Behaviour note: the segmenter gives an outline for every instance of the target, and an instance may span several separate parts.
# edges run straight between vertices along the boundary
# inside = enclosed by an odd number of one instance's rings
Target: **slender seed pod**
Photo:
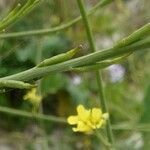
[[[21,5],[19,2],[16,7],[2,20],[0,22],[0,31],[3,30],[3,29],[8,22],[9,22],[10,18],[12,18],[15,14],[16,16],[16,14],[19,10],[21,6]]]
[[[147,23],[146,25],[132,33],[132,34],[118,42],[114,47],[115,48],[117,48],[127,46],[142,39],[147,36],[150,35],[150,23]]]
[[[0,88],[6,88],[4,87],[11,88],[25,89],[29,89],[34,87],[37,85],[28,84],[30,83],[25,83],[21,81],[11,80],[0,80]]]
[[[39,64],[38,63],[37,67],[41,67],[48,66],[62,62],[63,62],[70,59],[81,49],[82,49],[82,45],[79,45],[79,46],[65,53],[60,54],[50,58],[46,59]]]
[[[0,21],[0,24],[4,23],[5,21],[12,17],[14,16],[12,15],[15,15],[18,11],[20,9],[21,5],[19,2],[16,7],[3,19]]]
[[[37,4],[41,1],[39,0],[33,0],[35,1],[31,4],[30,5],[29,7],[22,12],[22,15],[28,14],[28,12],[30,12],[33,8],[37,6]]]
[[[111,65],[118,63],[122,61],[131,54],[133,53],[129,53],[127,54],[126,54],[122,56],[111,60],[107,60],[100,62],[98,62],[95,64],[87,66],[75,68],[72,69],[72,71],[79,72],[87,72],[93,70],[91,71],[96,70],[98,70],[103,69]]]
[[[2,30],[7,26],[15,22],[20,18],[27,14],[40,0],[28,0],[21,8],[21,5],[19,4],[12,10],[13,11],[9,13],[2,21],[1,23],[0,21],[0,31]]]
[[[25,4],[20,10],[15,17],[15,20],[19,18],[21,16],[23,16],[27,14],[32,8],[33,7],[38,3],[41,1],[39,0],[28,0]]]

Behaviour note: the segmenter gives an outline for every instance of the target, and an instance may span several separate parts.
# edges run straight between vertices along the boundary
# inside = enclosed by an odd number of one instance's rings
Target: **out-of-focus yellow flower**
[[[77,115],[73,116],[69,116],[67,119],[68,123],[72,125],[78,125],[76,126],[78,127],[72,128],[74,132],[84,132],[89,133],[93,131],[95,129],[101,128],[105,123],[107,118],[108,118],[108,113],[102,113],[101,109],[99,108],[85,109],[83,105],[78,105],[77,108]]]
[[[28,92],[27,93],[23,98],[24,100],[28,100],[29,101],[34,105],[39,105],[42,99],[42,97],[41,96],[37,94],[37,92],[36,88],[33,88]]]

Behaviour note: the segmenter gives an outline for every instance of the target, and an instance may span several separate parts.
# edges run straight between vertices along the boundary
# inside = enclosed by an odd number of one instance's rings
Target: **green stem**
[[[86,31],[88,40],[91,48],[92,52],[96,52],[96,48],[95,46],[93,37],[91,29],[89,23],[86,13],[83,2],[81,1],[83,0],[77,0],[79,9],[80,9],[81,17],[82,15],[83,22],[85,26]],[[108,112],[106,101],[104,94],[104,91],[102,83],[101,74],[99,71],[96,71],[96,75],[98,87],[99,95],[101,103],[102,108],[104,112]],[[113,145],[113,138],[111,126],[109,118],[108,118],[107,122],[106,129],[108,140],[110,143],[111,144]]]
[[[102,77],[98,74],[100,73],[97,73],[96,78],[97,78],[97,82],[99,89],[99,94],[101,102],[101,105],[104,112],[109,112],[107,106],[106,100],[103,88],[102,79]],[[106,125],[106,129],[108,140],[113,146],[114,141],[113,140],[113,136],[111,126],[110,120],[108,117]]]
[[[119,48],[111,48],[106,50],[94,52],[94,53],[84,56],[70,60],[60,63],[45,67],[39,67],[41,68],[35,67],[30,69],[19,73],[1,78],[0,79],[1,80],[5,79],[6,80],[10,79],[13,80],[27,81],[35,79],[33,80],[35,80],[39,79],[49,74],[50,73],[58,72],[62,72],[66,71],[71,70],[76,67],[86,66],[89,64],[91,64],[116,57],[118,57],[121,55],[128,54],[126,53],[133,52],[139,50],[143,50],[149,48],[150,46],[150,37],[149,39],[145,39],[141,41],[135,43],[125,47]]]
[[[33,119],[31,118],[34,118],[40,120],[42,120],[61,123],[66,123],[66,120],[64,118],[56,117],[49,115],[45,115],[38,113],[33,113],[25,111],[15,109],[2,106],[0,106],[0,112],[12,115],[24,117]]]
[[[111,145],[109,142],[108,144],[108,142],[104,136],[99,132],[101,131],[95,130],[96,135],[102,143],[103,143],[107,150],[108,149],[112,146]]]
[[[128,123],[120,123],[122,124],[117,124],[112,126],[112,129],[115,130],[131,130],[134,131],[132,130],[137,131],[150,132],[150,123],[142,124],[140,124],[136,125],[138,124]]]
[[[20,37],[24,36],[39,35],[43,35],[58,32],[56,31],[60,31],[66,29],[70,27],[76,23],[81,20],[81,16],[80,16],[76,18],[67,23],[65,23],[56,27],[48,29],[42,29],[38,30],[26,31],[19,32],[9,33],[4,33],[0,34],[0,38],[5,38]],[[110,3],[113,0],[102,0],[98,3],[88,12],[87,13],[88,16],[92,15],[97,9],[101,7],[101,8]]]
[[[41,45],[43,44],[40,43],[41,39],[37,39],[40,40],[38,42],[40,46],[38,48],[36,52],[36,65],[40,63],[42,59],[42,50]],[[37,93],[42,96],[41,89],[41,80],[38,80],[37,83]],[[38,106],[37,111],[42,114],[43,113],[42,104],[42,100]]]
[[[44,138],[43,137],[43,141],[42,145],[44,150],[48,150],[48,144],[45,128],[43,119],[41,122],[38,122],[39,126],[44,129],[42,133],[42,134]],[[40,41],[38,42],[40,46],[38,48],[36,54],[36,65],[40,63],[42,59],[42,49],[41,45],[43,45],[39,42],[43,39],[39,38],[41,39],[37,39]],[[37,82],[37,86],[38,84],[37,89],[37,93],[42,96],[41,87],[41,80],[40,80],[38,81]],[[42,102],[43,102],[42,99],[37,110],[39,112],[37,113],[43,114],[43,109],[42,105],[43,107]]]
[[[33,113],[21,110],[18,110],[13,108],[9,108],[4,106],[0,106],[0,113],[8,114],[14,116],[18,116],[32,119],[35,118],[39,120],[41,120],[51,122],[61,123],[65,124],[67,123],[65,118],[56,117],[54,116],[41,114],[37,113],[38,114],[33,114]],[[125,124],[121,123],[122,124],[116,124],[112,125],[112,129],[115,130],[131,130],[146,132],[150,132],[150,124],[137,124],[139,125],[135,124],[135,125],[129,123]]]

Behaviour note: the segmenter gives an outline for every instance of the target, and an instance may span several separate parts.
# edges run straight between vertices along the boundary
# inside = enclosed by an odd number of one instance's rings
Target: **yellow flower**
[[[37,92],[36,88],[32,88],[31,91],[28,92],[23,98],[24,100],[28,100],[29,101],[34,105],[39,105],[41,101],[42,97],[38,95],[37,96]]]
[[[97,129],[102,127],[105,123],[107,118],[108,118],[108,113],[102,113],[101,109],[100,108],[96,108],[90,109],[89,110],[85,109],[83,105],[78,105],[77,108],[77,115],[73,116],[69,116],[67,119],[68,123],[72,125],[77,125],[77,127],[72,128],[74,132],[91,132],[94,130],[92,129]]]

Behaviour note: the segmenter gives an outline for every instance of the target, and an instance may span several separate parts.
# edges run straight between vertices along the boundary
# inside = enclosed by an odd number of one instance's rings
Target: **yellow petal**
[[[67,122],[72,125],[79,123],[78,122],[78,117],[76,116],[70,116],[67,118]]]
[[[42,99],[42,97],[38,95],[37,96],[36,89],[34,88],[30,90],[23,98],[24,100],[28,100],[29,101],[33,104],[35,104],[35,105],[40,103]]]
[[[77,127],[78,128],[73,128],[73,131],[76,132],[91,132],[92,130],[92,128],[91,128],[83,122],[81,121],[79,121]]]
[[[84,106],[82,105],[78,105],[77,108],[77,112],[78,114],[82,114],[85,110]]]
[[[73,128],[71,129],[75,132],[79,132],[77,128]]]
[[[97,108],[93,108],[91,114],[91,120],[93,124],[94,122],[94,124],[99,122],[100,121],[102,117],[102,113],[101,109]]]
[[[83,105],[79,105],[77,108],[77,111],[79,119],[80,120],[84,122],[85,122],[89,119],[90,115],[90,110],[86,110]]]

